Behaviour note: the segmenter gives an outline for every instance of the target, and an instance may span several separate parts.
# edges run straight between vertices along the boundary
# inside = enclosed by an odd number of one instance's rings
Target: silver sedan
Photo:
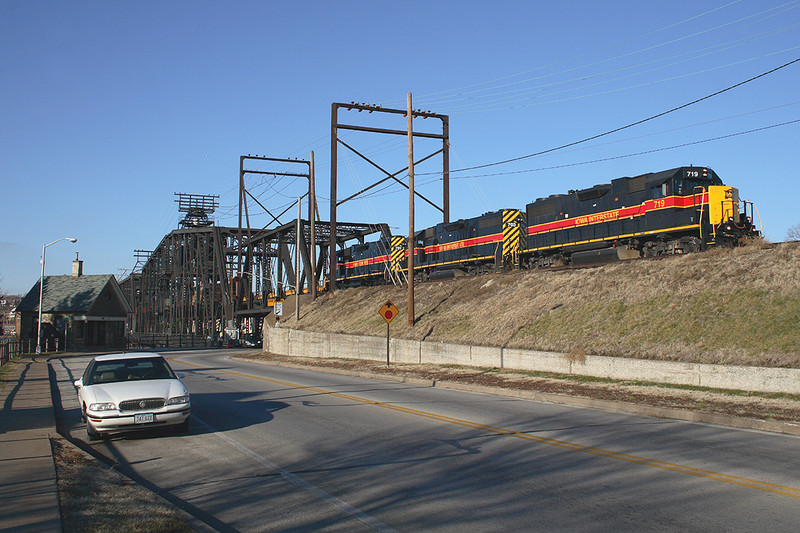
[[[91,361],[85,370],[81,379],[73,382],[77,389],[82,419],[86,421],[88,438],[96,440],[104,434],[148,429],[164,426],[175,426],[180,431],[187,430],[190,411],[190,400],[188,391],[164,358],[156,353],[128,353],[98,356]]]

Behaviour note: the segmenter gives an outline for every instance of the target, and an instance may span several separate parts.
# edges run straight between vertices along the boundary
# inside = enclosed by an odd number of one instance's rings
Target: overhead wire
[[[750,62],[766,58],[775,55],[794,51],[800,49],[800,45],[768,54],[737,61],[724,65],[720,65],[689,73],[685,73],[662,79],[650,81],[628,86],[611,89],[604,91],[557,99],[553,99],[539,102],[498,105],[476,109],[466,112],[486,112],[497,111],[507,109],[515,109],[564,102],[610,94],[655,85],[662,83],[667,82],[716,71],[733,66],[741,65]],[[570,92],[577,89],[569,89],[561,92]],[[522,101],[535,99],[533,98],[528,98]],[[597,85],[607,82],[602,82],[594,85]],[[580,89],[585,88],[590,86],[579,88]]]
[[[795,119],[765,126],[699,140],[625,154],[577,162],[529,169],[463,176],[451,176],[451,180],[461,180],[465,179],[472,180],[479,178],[505,176],[546,171],[598,163],[628,158],[718,141],[800,123],[800,119]],[[364,196],[369,197],[386,196],[400,191],[386,191],[391,186],[387,186]],[[441,177],[434,177],[429,174],[427,178],[420,181],[420,187],[441,181]],[[703,125],[721,120],[747,115],[743,114],[698,124],[692,126]],[[758,111],[767,111],[791,105],[796,105],[800,102],[793,102],[785,105]],[[603,145],[595,145],[587,148],[595,148]],[[665,130],[668,132],[673,130]]]
[[[761,109],[714,119],[696,123],[645,134],[611,141],[573,148],[572,150],[566,150],[561,153],[569,153],[597,148],[645,138],[664,134],[725,121],[780,109],[800,104],[800,100]],[[545,154],[549,156],[555,154]]]
[[[464,172],[484,168],[501,165],[523,160],[553,152],[581,144],[631,128],[662,117],[720,95],[786,68],[800,61],[800,57],[777,67],[697,99],[650,116],[604,132],[551,148],[525,155],[485,164],[451,170],[450,173]]]
[[[547,69],[612,49],[687,23],[691,21],[716,12],[741,2],[743,0],[735,0],[727,4],[663,27],[601,48],[548,64],[497,78],[448,90],[424,94],[416,97],[424,100],[427,98],[429,102],[437,102],[431,97],[453,93],[470,89],[491,83],[495,83]],[[507,84],[483,89],[486,91],[507,86]],[[524,79],[522,82],[529,81]]]
[[[796,119],[775,124],[700,140],[683,143],[675,145],[626,154],[573,163],[568,163],[538,168],[487,174],[466,176],[461,176],[451,177],[451,179],[461,179],[491,177],[553,170],[610,161],[649,154],[691,146],[717,141],[764,131],[776,128],[800,123],[800,119]]]
[[[418,101],[426,106],[445,104],[451,102],[457,102],[469,99],[494,97],[493,93],[484,97],[465,96],[488,92],[533,81],[549,78],[610,62],[646,52],[708,33],[716,32],[721,29],[778,10],[782,10],[752,22],[750,24],[768,19],[795,8],[800,4],[800,0],[793,1],[723,24],[647,47],[590,63],[577,66],[508,84],[494,86],[466,93],[458,93],[446,98],[430,98],[425,95],[415,97]],[[739,2],[734,2],[697,16],[689,18],[656,31],[646,33],[638,37],[594,51],[548,65],[529,70],[522,73],[504,77],[499,79],[505,79],[545,69],[577,59],[598,53],[674,27],[729,6]],[[600,76],[613,72],[619,69],[612,69],[605,72],[593,75],[593,77]],[[535,90],[541,87],[534,87],[526,90]],[[448,92],[460,91],[455,89]]]
[[[490,101],[479,102],[475,101],[461,105],[449,107],[447,112],[481,112],[508,109],[511,104],[582,90],[651,73],[725,51],[781,32],[800,27],[800,22],[785,27],[742,39],[680,54],[621,67],[601,73],[578,77],[546,85],[499,93]],[[800,46],[795,46],[781,50],[696,71],[649,82],[613,89],[605,92],[582,95],[575,97],[534,103],[529,105],[548,104],[612,93],[697,75],[745,63],[778,54],[797,50]],[[694,56],[633,73],[597,81],[593,83],[571,86],[576,83],[598,78],[610,74],[649,65],[669,59],[674,59],[689,55],[694,53]],[[543,93],[543,96],[529,96],[535,92]],[[700,56],[699,52],[708,52]],[[515,107],[530,107],[516,105]]]

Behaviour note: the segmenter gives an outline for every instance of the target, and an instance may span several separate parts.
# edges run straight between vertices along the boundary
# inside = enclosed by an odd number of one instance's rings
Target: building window
[[[123,338],[125,335],[125,322],[118,321],[113,323],[113,334],[114,338]]]
[[[78,339],[83,339],[84,337],[85,322],[81,321],[75,321],[73,322],[75,338]]]

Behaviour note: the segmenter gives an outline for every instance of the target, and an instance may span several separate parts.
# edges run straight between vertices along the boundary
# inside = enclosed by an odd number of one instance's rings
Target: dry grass
[[[388,297],[401,310],[391,327],[392,337],[555,351],[574,354],[593,354],[682,361],[769,366],[800,367],[800,243],[768,244],[760,242],[752,246],[650,260],[622,262],[581,269],[529,271],[429,282],[415,286],[416,324],[412,329],[407,326],[407,288],[389,286],[340,290],[332,295],[325,295],[302,309],[299,324],[292,317],[284,321],[285,326],[312,330],[380,336],[385,335],[385,323],[377,311]]]
[[[64,533],[77,532],[91,532],[96,533],[126,531],[131,532],[189,532],[194,531],[187,523],[187,516],[151,492],[141,487],[132,481],[91,458],[81,451],[62,440],[52,440],[53,454],[57,470],[58,486],[62,517],[62,525]]]

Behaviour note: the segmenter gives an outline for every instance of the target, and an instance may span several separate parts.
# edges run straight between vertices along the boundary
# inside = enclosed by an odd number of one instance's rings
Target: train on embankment
[[[751,202],[740,202],[738,188],[724,184],[711,168],[689,166],[631,177],[623,177],[585,189],[538,199],[526,205],[524,209],[504,209],[423,229],[414,235],[414,278],[423,280],[460,275],[470,275],[524,268],[538,268],[619,260],[701,251],[714,246],[737,246],[760,233],[753,224],[754,207]],[[341,286],[385,283],[402,279],[408,275],[408,243],[405,236],[383,235],[379,241],[352,245],[337,252],[336,281]]]

